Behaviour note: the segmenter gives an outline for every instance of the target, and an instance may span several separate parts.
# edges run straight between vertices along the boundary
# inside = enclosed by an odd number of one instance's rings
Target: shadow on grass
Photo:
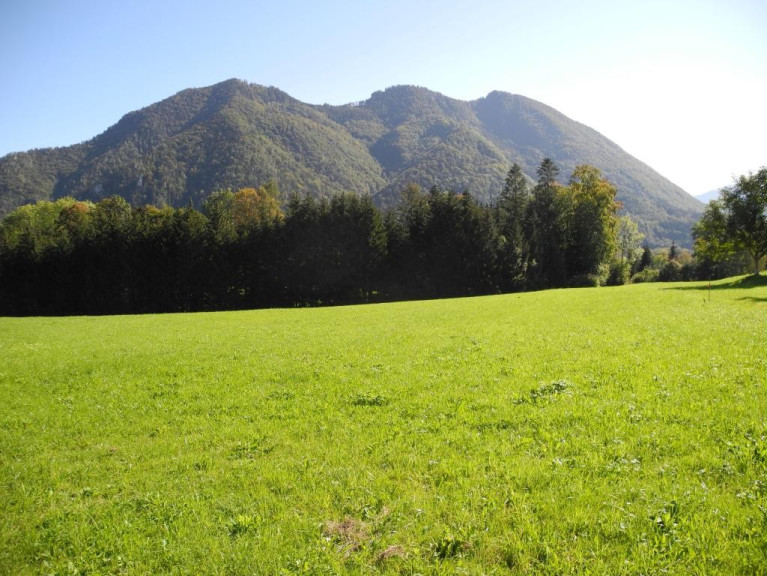
[[[761,297],[763,298],[755,297],[743,297],[738,299],[738,300],[745,301],[750,301],[756,303],[767,303],[767,297]]]
[[[767,287],[767,276],[763,275],[751,275],[747,276],[715,281],[710,284],[697,282],[691,286],[677,286],[666,288],[670,290],[695,290],[699,291],[737,289],[748,289],[760,287]],[[757,301],[767,301],[767,298],[758,298],[746,297],[746,299]]]

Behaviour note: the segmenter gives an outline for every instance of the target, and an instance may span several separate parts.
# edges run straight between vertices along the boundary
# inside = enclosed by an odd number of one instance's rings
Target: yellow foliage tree
[[[235,193],[232,204],[232,217],[235,228],[240,232],[245,232],[251,229],[269,226],[282,221],[284,216],[277,199],[267,191],[266,187],[262,186],[257,189],[253,188],[242,188]]]

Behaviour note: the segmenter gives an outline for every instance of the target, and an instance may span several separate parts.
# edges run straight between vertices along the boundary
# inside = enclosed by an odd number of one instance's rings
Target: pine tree
[[[545,157],[537,171],[538,179],[539,177],[538,184],[540,186],[554,187],[557,183],[557,178],[559,174],[559,169],[551,158]]]
[[[519,165],[515,163],[507,174],[504,187],[501,193],[498,205],[499,225],[501,235],[500,262],[503,288],[518,289],[523,288],[527,272],[530,253],[530,246],[525,223],[530,197],[528,190],[527,181]]]
[[[651,267],[653,260],[653,254],[651,249],[648,244],[645,243],[643,247],[643,251],[640,259],[638,271],[641,271]]]
[[[550,158],[545,158],[537,172],[539,179],[533,190],[533,196],[528,209],[528,219],[531,259],[534,263],[535,267],[530,275],[534,284],[540,287],[547,287],[563,285],[566,275],[562,248],[564,232],[561,227],[560,208],[557,203],[557,189],[559,185],[556,180],[559,173],[559,169]]]
[[[678,255],[678,251],[674,241],[672,239],[672,244],[669,250],[668,256],[668,260],[671,261],[675,261]]]

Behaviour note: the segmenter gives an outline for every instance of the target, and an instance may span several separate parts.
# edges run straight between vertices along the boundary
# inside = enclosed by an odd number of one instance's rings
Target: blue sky
[[[372,92],[397,84],[417,84],[459,99],[475,99],[497,89],[537,99],[596,129],[694,195],[731,183],[733,176],[767,165],[767,3],[762,0],[680,0],[623,2],[619,0],[473,1],[392,0],[380,1],[166,1],[4,0],[0,6],[0,154],[40,147],[68,145],[91,138],[118,121],[123,114],[151,104],[188,87],[206,86],[232,77],[278,87],[305,102],[339,104],[366,99]]]

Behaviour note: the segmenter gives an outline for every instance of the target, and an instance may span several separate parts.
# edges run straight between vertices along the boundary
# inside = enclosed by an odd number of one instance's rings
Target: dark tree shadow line
[[[740,290],[757,288],[767,286],[767,275],[751,275],[735,279],[725,282],[718,282],[714,284],[708,283],[707,284],[699,283],[689,286],[678,286],[666,288],[670,290],[677,290],[688,291],[690,290],[708,292],[714,291],[738,289]],[[767,297],[743,296],[738,300],[757,302],[767,302]]]

